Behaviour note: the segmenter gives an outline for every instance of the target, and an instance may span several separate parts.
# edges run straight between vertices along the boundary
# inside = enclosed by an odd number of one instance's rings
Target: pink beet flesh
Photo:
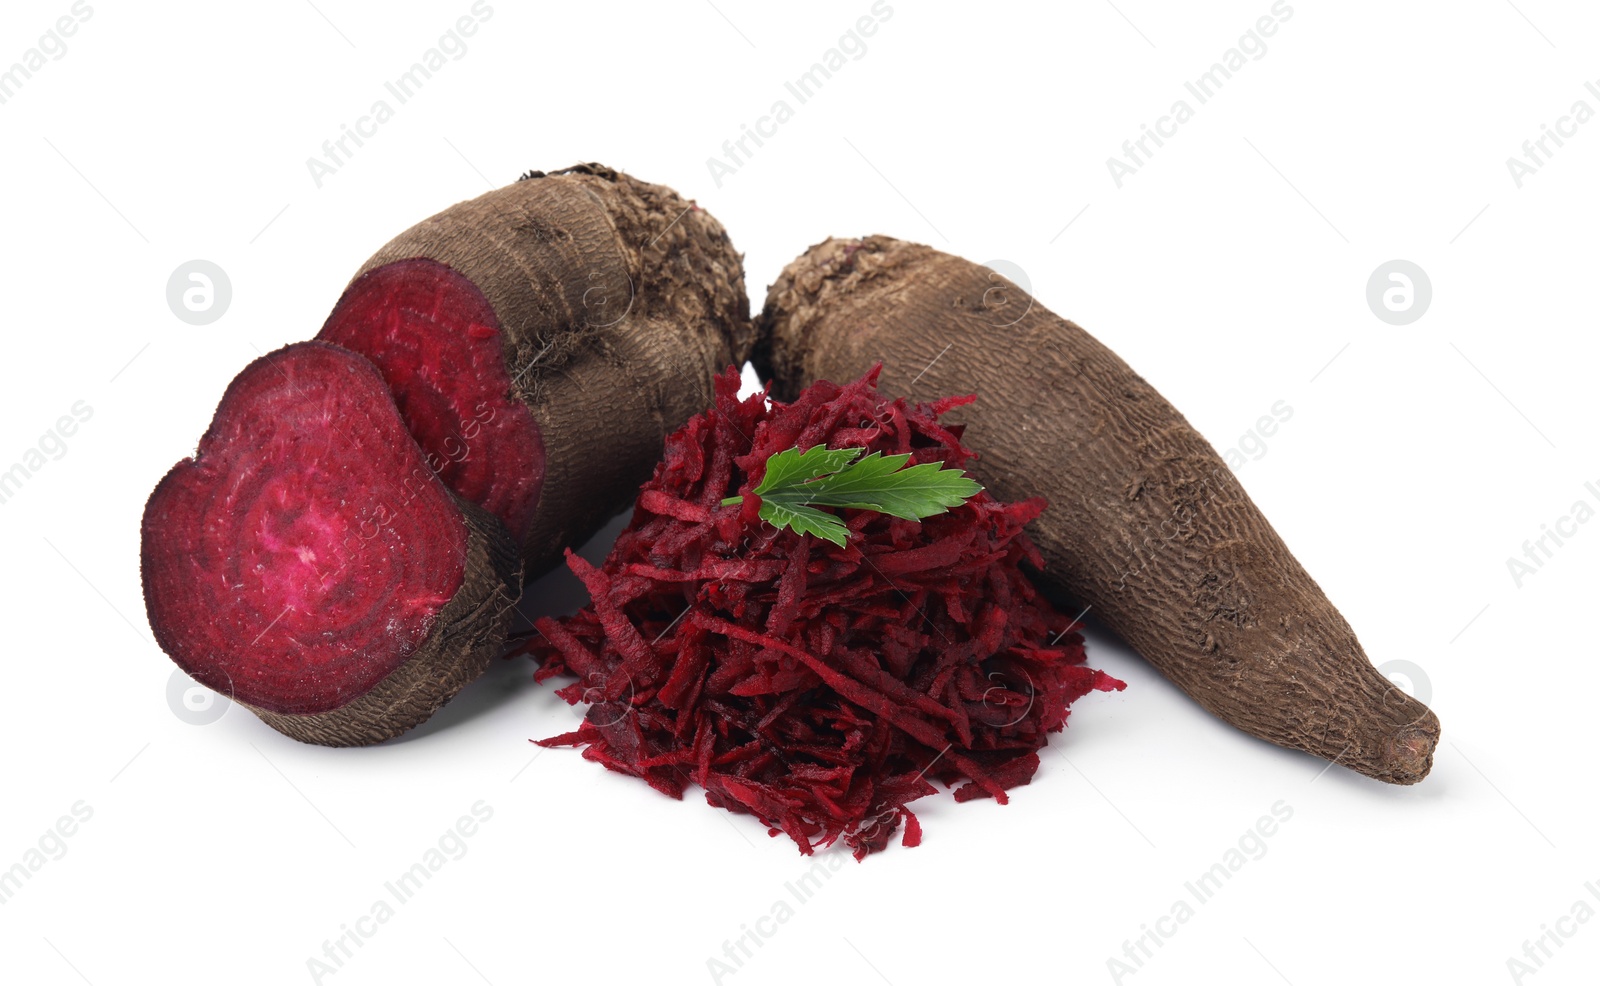
[[[387,382],[409,430],[428,455],[430,463],[452,490],[498,517],[521,545],[531,525],[543,483],[545,456],[539,428],[527,406],[511,394],[513,387],[501,325],[491,305],[471,280],[445,264],[416,257],[375,268],[358,278],[339,301],[318,337],[361,353],[376,364]]]
[[[458,504],[434,475],[421,449],[409,436],[381,375],[366,359],[335,346],[313,341],[288,347],[251,363],[229,386],[194,458],[177,463],[153,492],[142,522],[142,566],[149,621],[162,648],[190,675],[212,689],[269,712],[310,715],[335,709],[365,693],[411,656],[430,633],[437,615],[462,585],[468,532]]]

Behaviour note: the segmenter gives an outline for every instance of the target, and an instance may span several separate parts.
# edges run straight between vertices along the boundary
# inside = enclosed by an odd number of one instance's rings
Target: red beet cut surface
[[[142,525],[142,567],[149,620],[159,644],[183,670],[203,684],[259,710],[298,716],[333,711],[365,693],[411,657],[433,628],[436,616],[462,585],[468,531],[459,505],[437,478],[401,420],[383,378],[366,359],[335,346],[313,341],[288,347],[252,362],[228,387],[195,456],[178,463],[158,485],[147,506]]]
[[[430,259],[416,258],[380,266],[357,279],[338,302],[318,338],[360,352],[375,363],[387,382],[408,429],[427,454],[429,463],[455,492],[500,518],[519,544],[525,538],[538,503],[546,460],[539,430],[528,407],[513,396],[501,326],[492,306],[471,280],[451,267]]]

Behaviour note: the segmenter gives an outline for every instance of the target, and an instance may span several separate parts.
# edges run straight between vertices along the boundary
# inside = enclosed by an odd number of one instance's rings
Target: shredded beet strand
[[[1041,560],[1022,529],[1046,508],[1042,498],[1004,504],[983,491],[946,513],[911,522],[870,511],[837,509],[852,534],[844,547],[762,522],[754,489],[770,456],[791,447],[862,448],[960,469],[975,455],[938,416],[973,400],[970,395],[917,405],[878,394],[878,368],[845,387],[820,380],[787,406],[758,394],[738,400],[739,375],[731,369],[717,379],[715,405],[667,438],[664,459],[641,491],[631,521],[599,569],[568,551],[568,565],[590,592],[592,604],[565,620],[541,619],[521,650],[538,661],[537,680],[565,674],[580,679],[557,693],[570,703],[593,702],[578,730],[539,742],[583,747],[585,757],[679,798],[692,782],[713,806],[757,816],[773,834],[786,833],[806,855],[842,840],[859,859],[883,849],[904,822],[902,845],[920,845],[924,830],[906,805],[937,791],[931,780],[955,788],[956,801],[994,797],[1031,781],[1049,733],[1064,729],[1071,703],[1091,692],[1123,689],[1124,683],[1086,666],[1081,629],[1039,596],[1022,569]]]

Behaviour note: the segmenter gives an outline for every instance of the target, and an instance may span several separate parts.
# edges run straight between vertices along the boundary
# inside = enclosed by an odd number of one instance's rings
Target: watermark
[[[1214,499],[1220,487],[1238,487],[1231,472],[1219,467],[1212,472],[1212,479],[1225,472],[1227,478],[1217,485],[1203,478],[1199,484],[1200,490],[1180,491],[1181,497],[1170,514],[1153,523],[1144,525],[1142,539],[1136,544],[1132,532],[1125,533],[1125,543],[1133,557],[1141,559],[1136,567],[1128,569],[1119,577],[1118,590],[1125,590],[1129,579],[1144,571],[1169,544],[1183,536],[1202,509]]]
[[[364,502],[357,507],[353,523],[348,526],[341,544],[347,553],[353,554],[365,544],[388,531],[394,520],[415,501],[431,490],[436,483],[454,478],[456,467],[470,458],[473,440],[481,433],[483,426],[493,421],[497,412],[484,401],[475,405],[473,418],[463,423],[458,434],[446,436],[438,445],[438,450],[423,450],[424,464],[416,467],[388,494],[381,494],[369,502]],[[342,571],[342,567],[330,575],[318,574],[323,582]]]
[[[404,72],[382,84],[386,95],[373,101],[366,113],[356,118],[354,125],[342,123],[339,135],[322,143],[322,157],[307,157],[306,166],[315,187],[320,189],[326,180],[348,164],[367,139],[375,137],[382,125],[393,119],[396,106],[405,104],[451,61],[459,61],[469,50],[465,39],[476,34],[481,26],[493,17],[494,10],[486,0],[475,0],[470,9],[470,15],[460,16],[444,35]]]
[[[1393,688],[1426,705],[1431,701],[1432,693],[1431,680],[1422,667],[1413,662],[1401,658],[1387,662],[1377,667],[1378,672],[1391,682]],[[1387,704],[1387,694],[1384,703]]]
[[[1392,325],[1405,325],[1415,322],[1425,314],[1431,303],[1431,281],[1426,273],[1418,264],[1402,259],[1395,259],[1381,264],[1372,272],[1366,285],[1366,299],[1371,312],[1381,320]]]
[[[1241,436],[1237,444],[1223,451],[1223,458],[1228,467],[1237,473],[1250,461],[1259,461],[1269,452],[1269,439],[1276,434],[1281,426],[1292,418],[1295,410],[1284,400],[1278,400],[1269,408],[1270,414],[1260,416],[1252,427]]]
[[[805,72],[783,84],[785,93],[801,106],[820,92],[824,85],[851,61],[859,61],[869,50],[865,39],[875,35],[880,26],[892,17],[894,10],[885,0],[875,0],[870,9],[871,16],[864,15]],[[753,126],[742,123],[739,135],[723,142],[721,157],[707,157],[706,165],[715,187],[720,189],[726,180],[750,162],[757,150],[778,134],[779,128],[794,117],[795,109],[785,97],[772,102],[767,113],[757,118]]]
[[[36,445],[25,450],[9,468],[0,467],[0,506],[9,503],[27,482],[51,461],[59,461],[69,451],[68,440],[76,434],[80,426],[92,418],[94,410],[85,400],[79,400],[70,407],[70,413],[59,417],[53,426],[43,434]]]
[[[336,974],[381,928],[395,917],[399,908],[410,902],[432,878],[450,862],[462,860],[468,853],[468,840],[478,832],[480,826],[493,818],[494,808],[481,799],[471,806],[469,814],[463,814],[420,857],[417,862],[394,878],[384,883],[385,894],[375,899],[364,914],[349,923],[341,924],[340,935],[324,941],[321,955],[309,957],[305,965],[314,983],[320,983],[327,977]]]
[[[1596,515],[1595,506],[1587,499],[1580,498],[1571,505],[1568,512],[1549,523],[1541,524],[1541,534],[1538,539],[1524,540],[1522,557],[1510,556],[1506,559],[1506,567],[1517,589],[1523,588],[1526,579],[1538,574],[1559,548],[1579,533],[1581,527]],[[1585,482],[1585,491],[1596,503],[1600,503],[1600,489],[1595,482]]]
[[[1275,36],[1281,26],[1292,18],[1294,11],[1285,0],[1275,0],[1270,9],[1270,14],[1259,17],[1253,26],[1206,71],[1193,80],[1184,82],[1184,90],[1200,105],[1206,104],[1241,70],[1252,61],[1259,61],[1270,50],[1265,39]],[[1152,161],[1156,150],[1178,134],[1180,127],[1194,119],[1197,110],[1185,97],[1172,102],[1167,113],[1157,118],[1154,126],[1142,123],[1140,136],[1122,142],[1123,157],[1108,156],[1106,163],[1111,179],[1119,190],[1126,180]]]
[[[1239,493],[1234,475],[1249,461],[1262,459],[1268,451],[1267,440],[1294,415],[1294,409],[1284,400],[1278,400],[1270,407],[1270,415],[1263,415],[1240,437],[1239,444],[1223,451],[1224,467],[1214,468],[1209,478],[1203,478],[1191,488],[1171,491],[1177,502],[1172,511],[1157,522],[1147,523],[1142,530],[1143,537],[1136,542],[1131,531],[1124,538],[1132,558],[1140,559],[1138,565],[1123,572],[1118,581],[1118,590],[1126,590],[1128,580],[1144,571],[1166,547],[1189,531],[1202,510],[1225,488]]]
[[[58,61],[66,55],[69,49],[66,39],[75,35],[83,24],[93,17],[94,9],[84,0],[75,0],[70,9],[70,14],[60,16],[38,40],[35,45],[26,50],[17,61],[0,71],[0,106],[14,99],[27,82],[46,67],[50,61]]]
[[[1031,281],[1021,266],[1009,260],[998,259],[985,262],[982,266],[992,272],[986,277],[990,283],[982,296],[979,307],[983,319],[996,327],[1004,328],[1017,323],[1033,308],[1034,302],[1031,292]]]
[[[168,680],[166,691],[167,702],[174,715],[186,723],[199,726],[208,725],[219,720],[231,705],[231,679],[227,695],[201,684],[180,669],[174,669]],[[226,675],[226,670],[219,666],[210,670]]]
[[[992,684],[983,692],[981,708],[973,713],[973,718],[995,729],[1006,729],[1019,723],[1026,718],[1035,703],[1036,685],[1026,670],[1018,667],[1024,681],[1018,682],[1007,673],[999,671],[990,671],[986,677]],[[892,823],[899,815],[899,809],[890,809],[875,817],[872,828]],[[1064,630],[1056,639],[1065,634]]]
[[[713,983],[722,983],[729,977],[736,975],[766,942],[776,936],[781,928],[796,917],[799,907],[809,902],[853,857],[845,851],[826,851],[813,857],[814,863],[800,878],[784,883],[786,894],[775,899],[764,914],[751,923],[741,923],[739,936],[724,941],[721,956],[707,957],[706,966]]]
[[[1137,974],[1178,931],[1198,915],[1198,908],[1210,902],[1233,877],[1251,862],[1258,861],[1267,854],[1268,840],[1279,831],[1280,825],[1292,819],[1295,810],[1285,800],[1279,800],[1237,839],[1236,846],[1228,848],[1216,863],[1195,878],[1184,883],[1186,894],[1175,899],[1165,913],[1150,923],[1141,924],[1139,936],[1124,942],[1121,956],[1109,956],[1106,965],[1114,983],[1122,983],[1125,978]]]
[[[166,286],[166,297],[169,308],[176,317],[189,324],[199,326],[213,323],[224,315],[231,303],[231,280],[220,266],[208,260],[194,259],[179,265],[171,274]]]
[[[1543,970],[1545,966],[1569,940],[1576,936],[1581,928],[1592,920],[1597,913],[1594,905],[1581,897],[1573,901],[1567,912],[1549,923],[1542,923],[1538,937],[1524,941],[1521,956],[1515,955],[1507,958],[1506,965],[1514,983],[1519,983]],[[1584,883],[1584,888],[1595,901],[1600,901],[1600,886],[1594,881]]]
[[[8,904],[26,883],[49,863],[64,858],[68,851],[68,840],[78,832],[80,826],[93,818],[94,808],[85,801],[80,799],[71,806],[70,813],[61,815],[52,826],[46,829],[34,846],[27,849],[16,863],[4,870],[0,870],[0,905]]]
[[[1506,161],[1508,172],[1518,190],[1524,187],[1524,181],[1552,162],[1556,152],[1565,145],[1565,140],[1575,137],[1579,132],[1578,128],[1595,118],[1596,112],[1587,100],[1580,98],[1571,105],[1567,114],[1558,118],[1553,126],[1542,123],[1540,136],[1523,141],[1521,148],[1523,157],[1509,156]],[[1594,81],[1585,81],[1584,86],[1589,95],[1600,103],[1600,86]]]
[[[477,439],[484,426],[493,422],[497,414],[496,409],[490,406],[488,401],[480,401],[473,407],[473,418],[462,423],[458,434],[449,435],[439,442],[438,451],[424,450],[424,457],[429,467],[436,473],[443,473],[448,468],[470,460],[471,442]]]

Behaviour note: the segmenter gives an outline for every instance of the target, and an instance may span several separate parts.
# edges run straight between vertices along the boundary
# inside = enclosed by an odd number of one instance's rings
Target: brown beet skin
[[[922,246],[876,235],[862,240],[828,239],[790,264],[770,290],[759,324],[758,369],[775,380],[777,396],[787,398],[816,379],[850,380],[882,360],[882,391],[924,398],[976,391],[978,401],[950,415],[968,426],[963,439],[979,453],[972,473],[1003,501],[1043,494],[1051,506],[1029,529],[1045,558],[1040,580],[1076,599],[1202,706],[1251,735],[1325,758],[1391,784],[1413,784],[1428,774],[1441,727],[1434,713],[1377,673],[1349,626],[1241,488],[1216,451],[1161,395],[1105,346],[986,267]]]
[[[530,577],[553,566],[566,546],[581,543],[629,504],[660,458],[665,436],[712,402],[712,378],[724,368],[745,362],[753,339],[741,258],[716,218],[674,192],[596,163],[549,173],[531,172],[521,180],[446,209],[401,233],[364,263],[318,337],[357,350],[376,363],[399,398],[409,428],[456,492],[494,511],[521,542]],[[472,337],[497,351],[489,361],[469,342],[440,351],[440,337]],[[440,301],[441,268],[461,280]],[[370,296],[373,286],[396,300],[388,305]]]

